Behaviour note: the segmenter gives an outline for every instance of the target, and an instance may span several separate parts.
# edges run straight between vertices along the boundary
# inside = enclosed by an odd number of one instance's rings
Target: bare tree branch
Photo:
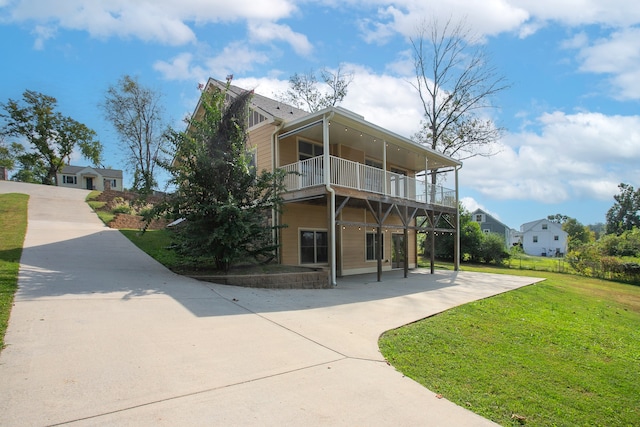
[[[494,108],[492,101],[494,96],[510,86],[506,80],[490,62],[487,54],[463,22],[455,23],[449,20],[441,26],[437,20],[423,23],[416,37],[411,39],[413,49],[416,80],[412,85],[418,92],[424,110],[424,117],[420,131],[414,136],[418,141],[445,154],[461,160],[476,156],[490,156],[494,154],[491,150],[492,146],[501,136],[504,130],[490,120],[481,117],[481,113],[487,109]],[[431,176],[435,184],[436,173]]]
[[[320,73],[322,81],[320,83],[316,77],[316,73],[312,70],[305,74],[300,74],[296,73],[289,78],[289,89],[283,94],[276,94],[276,98],[282,102],[310,112],[315,112],[327,107],[338,105],[344,98],[347,94],[347,89],[353,78],[353,74],[345,72],[340,68],[334,73],[324,68]]]

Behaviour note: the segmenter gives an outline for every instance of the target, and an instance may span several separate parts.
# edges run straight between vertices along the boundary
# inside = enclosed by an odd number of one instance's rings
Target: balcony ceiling
[[[403,137],[365,121],[362,117],[341,108],[331,108],[324,111],[325,113],[332,110],[334,113],[330,120],[329,133],[329,144],[334,145],[339,144],[343,146],[350,147],[364,152],[366,157],[380,160],[384,157],[383,150],[386,146],[386,154],[388,163],[401,166],[416,171],[425,170],[425,159],[428,159],[428,169],[453,167],[461,163]],[[322,123],[317,121],[322,119],[323,111],[286,124],[281,133],[293,134],[313,141],[322,142],[323,138]]]

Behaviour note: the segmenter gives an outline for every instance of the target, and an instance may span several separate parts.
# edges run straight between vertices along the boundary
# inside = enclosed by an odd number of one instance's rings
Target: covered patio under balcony
[[[281,126],[274,134],[274,167],[288,171],[285,184],[288,192],[283,196],[287,203],[325,204],[329,221],[329,262],[333,284],[339,267],[336,257],[340,229],[349,226],[366,227],[381,233],[389,228],[405,234],[404,244],[409,246],[409,233],[426,232],[432,236],[439,231],[455,233],[458,237],[458,171],[462,163],[364,120],[361,116],[339,107],[331,107]],[[368,219],[360,221],[345,221],[340,214],[347,206],[366,209]],[[431,176],[437,173],[453,177],[453,190],[431,183]],[[378,258],[378,280],[382,270],[382,259]],[[400,224],[387,222],[391,216],[400,219]],[[458,265],[459,245],[456,245],[456,269]],[[409,263],[405,260],[404,267],[406,276]]]

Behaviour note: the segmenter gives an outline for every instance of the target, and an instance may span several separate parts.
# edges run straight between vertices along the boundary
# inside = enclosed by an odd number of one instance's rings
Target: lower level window
[[[377,260],[377,233],[373,232],[367,232],[366,237],[366,261],[372,261]],[[381,241],[382,248],[381,253],[384,254],[384,236]]]
[[[77,177],[72,175],[63,175],[63,183],[68,184],[77,184]]]
[[[302,230],[300,232],[300,257],[301,263],[306,264],[324,263],[328,262],[328,236],[326,231]]]

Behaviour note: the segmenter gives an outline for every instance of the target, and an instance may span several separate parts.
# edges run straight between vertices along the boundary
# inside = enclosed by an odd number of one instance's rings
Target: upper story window
[[[533,236],[533,243],[537,243],[538,241],[538,236]]]
[[[542,230],[547,230],[548,228],[548,224],[542,224]]]
[[[249,114],[248,123],[248,127],[251,127],[256,125],[262,122],[267,120],[267,118],[261,114],[254,110],[250,110]]]
[[[559,240],[559,236],[558,235],[554,235],[554,241],[558,241]]]
[[[476,214],[476,216],[475,221],[478,222],[483,222],[482,214]]]
[[[323,155],[323,146],[321,145],[312,143],[307,141],[299,140],[298,143],[299,160],[304,160],[315,157]]]

